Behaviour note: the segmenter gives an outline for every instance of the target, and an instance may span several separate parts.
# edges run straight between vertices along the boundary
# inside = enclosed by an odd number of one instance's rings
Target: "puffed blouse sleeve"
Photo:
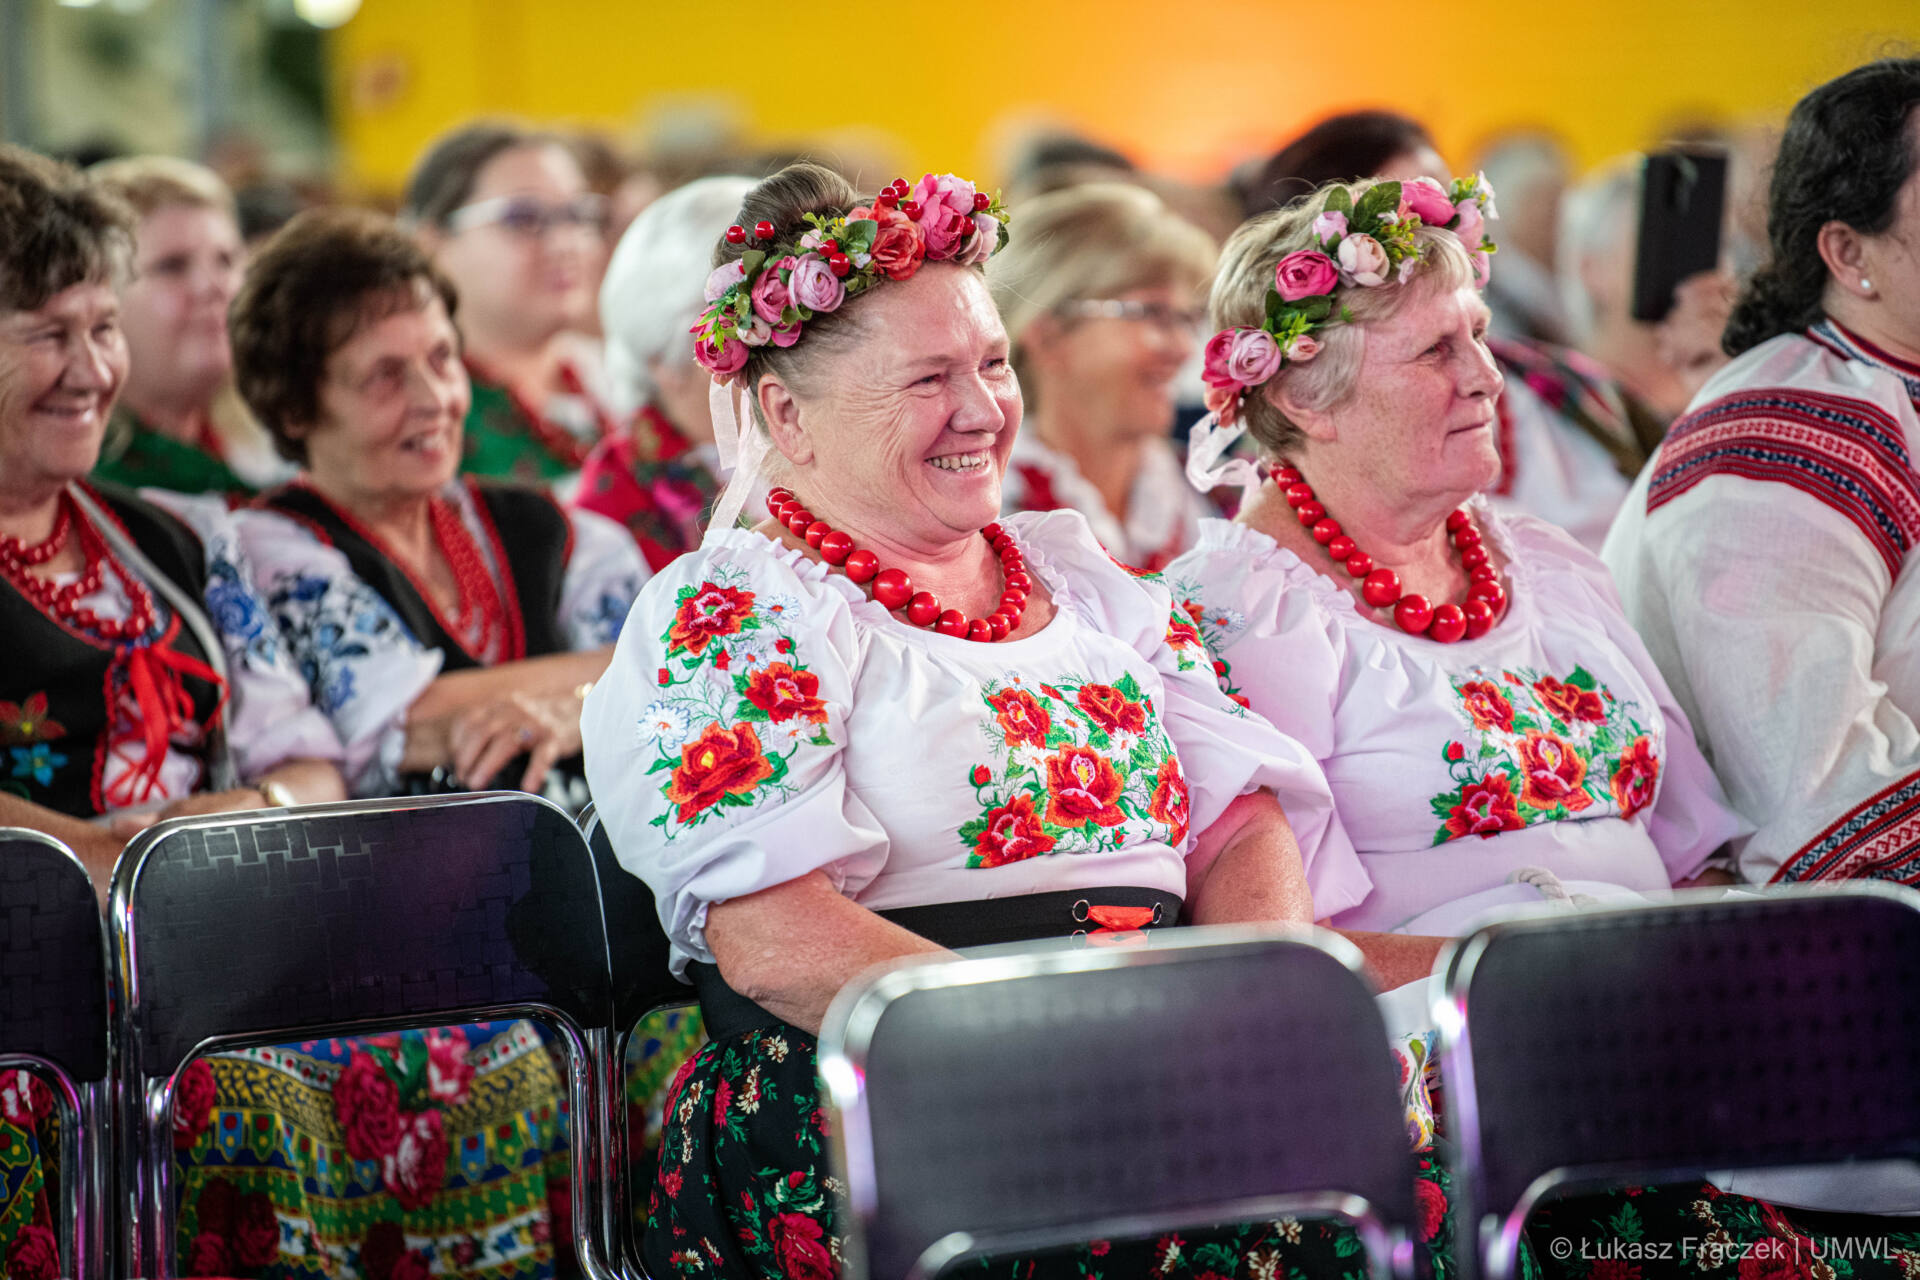
[[[823,870],[841,892],[854,893],[876,874],[887,855],[887,835],[849,787],[842,752],[861,649],[847,600],[815,565],[752,534],[737,531],[718,543],[675,560],[645,585],[621,631],[611,664],[584,703],[582,722],[587,778],[620,863],[651,886],[679,973],[689,959],[714,961],[704,934],[708,908]]]
[[[605,647],[614,644],[637,596],[650,574],[633,537],[621,526],[600,514],[571,507],[565,510],[572,527],[573,543],[563,578],[558,621],[574,652]]]
[[[1072,599],[1097,628],[1125,641],[1155,666],[1167,694],[1162,716],[1190,789],[1191,834],[1187,851],[1190,871],[1201,872],[1193,857],[1198,835],[1218,820],[1236,797],[1263,788],[1273,791],[1284,810],[1300,850],[1317,918],[1326,918],[1360,903],[1372,886],[1335,811],[1331,790],[1319,763],[1303,744],[1226,694],[1216,677],[1213,659],[1191,615],[1176,602],[1163,575],[1135,573],[1112,562],[1079,520],[1077,538],[1047,526],[1075,521],[1073,513],[1057,512],[1029,519],[1043,549],[1034,553],[1044,570],[1050,559],[1071,583]]]
[[[1632,666],[1651,691],[1664,721],[1665,745],[1657,796],[1648,819],[1648,833],[1675,883],[1698,875],[1727,841],[1749,834],[1754,826],[1733,809],[1713,769],[1699,747],[1690,722],[1636,630],[1628,620],[1610,571],[1602,560],[1552,524],[1524,515],[1506,520],[1514,557],[1525,566],[1526,578],[1550,624],[1597,627]]]

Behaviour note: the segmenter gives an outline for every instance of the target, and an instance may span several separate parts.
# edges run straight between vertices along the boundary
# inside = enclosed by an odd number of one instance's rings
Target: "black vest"
[[[533,657],[569,651],[557,616],[571,545],[571,525],[556,504],[539,490],[508,485],[485,485],[467,482],[495,536],[494,543],[504,560],[508,580],[500,585],[511,628],[524,635],[524,651],[508,657]],[[443,672],[485,665],[442,625],[436,610],[385,552],[362,536],[330,502],[307,485],[288,485],[260,497],[256,505],[294,517],[344,554],[356,575],[387,602],[423,646],[443,651]]]
[[[0,581],[0,747],[0,787],[31,802],[80,818],[93,818],[110,808],[102,792],[109,743],[110,705],[129,697],[128,674],[112,643],[90,639],[55,621],[4,579]],[[112,514],[152,565],[193,602],[203,600],[206,583],[204,550],[192,531],[174,517],[120,489],[102,485],[89,489],[100,505]],[[211,657],[159,592],[149,586],[155,604],[155,628],[134,647],[162,641],[177,654],[212,667]],[[206,729],[220,705],[221,688],[204,678],[182,674],[180,685],[192,702],[192,723]],[[175,746],[206,760],[206,734],[196,747]],[[144,743],[136,737],[129,747],[136,760],[145,756]]]

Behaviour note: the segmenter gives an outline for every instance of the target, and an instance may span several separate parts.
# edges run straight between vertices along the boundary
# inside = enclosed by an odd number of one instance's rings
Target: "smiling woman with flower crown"
[[[713,1043],[687,1066],[668,1099],[661,1166],[644,1252],[655,1275],[827,1276],[838,1255],[811,1036],[840,985],[878,960],[962,945],[1190,921],[1299,920],[1354,904],[1355,867],[1318,772],[1298,747],[1220,693],[1203,650],[1158,583],[1133,577],[1106,556],[1076,512],[1031,513],[993,524],[1022,405],[1004,334],[979,268],[1006,236],[994,199],[951,175],[897,183],[865,203],[832,172],[797,164],[756,187],[720,246],[695,340],[698,359],[747,401],[734,505],[771,446],[775,488],[756,529],[736,529],[724,499],[703,548],[672,563],[641,592],[610,667],[583,710],[588,774],[622,864],[652,885],[679,966],[699,990]]]

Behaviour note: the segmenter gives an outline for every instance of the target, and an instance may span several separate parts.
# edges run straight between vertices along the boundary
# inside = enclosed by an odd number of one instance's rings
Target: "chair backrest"
[[[90,876],[63,843],[36,831],[0,827],[0,1066],[36,1070],[50,1087],[64,1116],[60,1131],[61,1203],[53,1208],[65,1274],[87,1280],[108,1275],[107,1232],[109,1140],[107,1111],[110,1062],[106,931]]]
[[[1142,945],[997,947],[960,959],[907,964],[849,983],[828,1011],[820,1039],[821,1076],[836,1114],[835,1143],[850,1203],[850,1273],[884,1280],[935,1275],[958,1259],[1296,1212],[1338,1214],[1357,1222],[1375,1265],[1409,1266],[1414,1174],[1384,1026],[1352,945],[1319,930],[1171,929]]]
[[[645,882],[622,867],[614,851],[608,831],[598,817],[595,805],[590,805],[580,814],[579,823],[588,841],[599,883],[611,957],[615,1027],[624,1033],[646,1014],[663,1007],[691,1002],[694,998],[692,987],[674,978],[669,969],[671,947],[659,920],[656,899]]]
[[[137,1274],[167,1275],[166,1126],[172,1077],[191,1057],[206,1050],[532,1013],[555,1025],[573,1068],[575,1205],[593,1204],[581,1179],[597,1170],[603,1090],[594,1079],[612,1013],[606,940],[592,858],[572,821],[556,805],[522,792],[372,801],[186,818],[159,824],[132,841],[116,869],[113,908],[120,1045],[133,1214],[155,1218],[133,1260]],[[580,1215],[597,1230],[597,1215]]]
[[[1450,1122],[1464,1168],[1455,1183],[1459,1241],[1480,1240],[1482,1260],[1493,1275],[1510,1275],[1526,1214],[1546,1191],[1579,1182],[1697,1177],[1716,1169],[1765,1168],[1920,1156],[1920,1072],[1914,1071],[1914,1047],[1920,1044],[1920,894],[1890,886],[1856,885],[1739,896],[1685,894],[1674,901],[1491,924],[1457,940],[1442,961],[1447,992],[1438,1011]]]

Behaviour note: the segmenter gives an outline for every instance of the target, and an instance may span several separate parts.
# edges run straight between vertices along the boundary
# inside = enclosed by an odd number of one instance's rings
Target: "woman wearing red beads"
[[[703,548],[672,563],[643,590],[608,670],[584,707],[588,775],[622,863],[652,886],[679,965],[698,988],[712,1043],[685,1069],[668,1099],[662,1159],[643,1251],[654,1274],[827,1276],[839,1253],[811,1037],[839,986],[877,960],[963,945],[1191,921],[1296,920],[1353,905],[1354,862],[1317,772],[1298,746],[1221,695],[1193,629],[1159,585],[1114,565],[1076,512],[1027,513],[993,524],[1022,406],[1004,332],[979,269],[1002,235],[998,206],[959,178],[929,176],[865,202],[828,170],[797,164],[757,186],[719,250],[696,340],[702,364],[745,393],[749,474],[755,437],[771,443],[774,485],[766,518],[749,532],[716,517]]]
[[[1167,581],[1216,649],[1225,686],[1311,748],[1323,764],[1371,883],[1363,900],[1334,918],[1340,927],[1445,936],[1488,907],[1552,897],[1656,892],[1700,876],[1724,843],[1742,829],[1646,650],[1623,615],[1604,566],[1563,532],[1533,517],[1497,517],[1480,495],[1499,474],[1493,427],[1502,378],[1486,348],[1484,183],[1420,180],[1328,186],[1290,207],[1248,222],[1229,242],[1211,306],[1222,331],[1210,344],[1207,375],[1219,424],[1197,431],[1189,467],[1199,484],[1236,476],[1254,484],[1235,522],[1207,521],[1199,547],[1169,567]],[[1243,428],[1273,467],[1264,480],[1245,462],[1214,465]]]

